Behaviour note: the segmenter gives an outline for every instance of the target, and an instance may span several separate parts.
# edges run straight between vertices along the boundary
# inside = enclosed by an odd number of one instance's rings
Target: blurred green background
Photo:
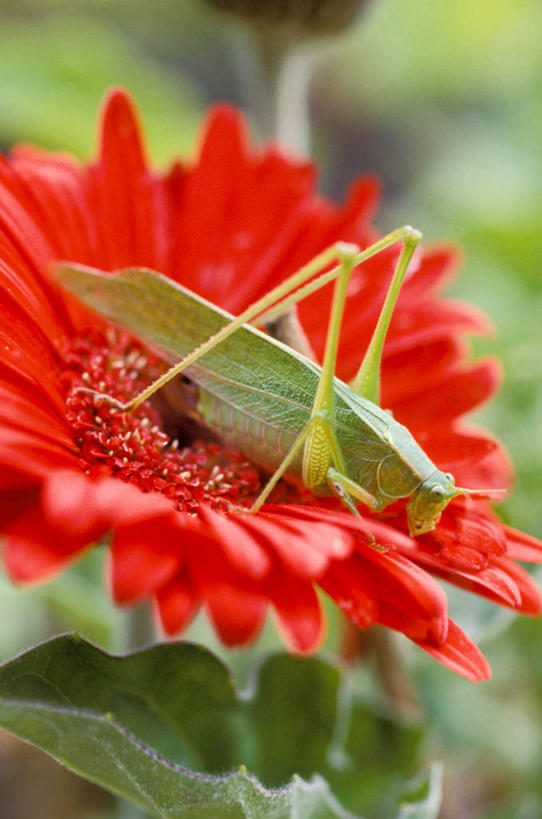
[[[542,538],[542,287],[539,270],[542,253],[542,46],[542,5],[539,0],[479,0],[475,4],[429,0],[374,0],[354,28],[333,43],[315,71],[311,88],[313,152],[321,167],[321,191],[339,200],[356,174],[375,171],[384,181],[384,204],[376,223],[385,231],[407,221],[422,229],[427,239],[447,238],[462,245],[467,260],[453,291],[487,311],[496,326],[497,339],[474,342],[475,352],[499,354],[507,376],[501,393],[479,418],[506,442],[517,468],[517,490],[501,511],[509,523]],[[157,166],[190,153],[200,118],[210,102],[224,98],[245,105],[239,74],[239,39],[229,24],[198,0],[16,0],[0,0],[0,145],[4,151],[19,140],[88,157],[93,151],[97,108],[108,85],[125,84],[138,101],[146,127],[150,152]],[[474,687],[417,653],[407,650],[430,722],[426,753],[445,759],[446,798],[443,816],[535,819],[542,816],[542,623],[517,619],[451,590],[451,612],[482,645],[494,668],[493,682]],[[40,591],[22,591],[0,586],[0,660],[55,631],[77,628],[102,645],[112,647],[120,616],[111,610],[100,585],[100,555],[93,556],[81,567]],[[374,681],[360,680],[368,697],[379,698]]]

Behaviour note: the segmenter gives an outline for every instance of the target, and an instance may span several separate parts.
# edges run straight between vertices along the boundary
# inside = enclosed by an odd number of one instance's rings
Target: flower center
[[[180,511],[196,513],[201,502],[224,512],[232,505],[249,507],[262,485],[258,472],[241,453],[214,442],[199,440],[182,441],[165,431],[161,416],[148,401],[133,412],[122,413],[95,394],[106,394],[124,403],[136,396],[164,370],[164,364],[128,334],[109,328],[73,339],[64,354],[62,377],[66,392],[67,417],[79,447],[82,467],[87,474],[96,477],[108,474],[135,485],[144,491],[160,492],[171,500]]]

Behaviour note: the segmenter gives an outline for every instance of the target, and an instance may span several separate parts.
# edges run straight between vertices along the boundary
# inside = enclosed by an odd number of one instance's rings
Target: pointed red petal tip
[[[300,580],[287,572],[281,572],[270,584],[269,596],[276,615],[277,624],[285,642],[292,652],[303,654],[316,652],[322,644],[325,634],[325,620],[319,600],[312,584],[308,581]]]
[[[217,152],[221,157],[228,157],[230,161],[235,161],[236,157],[248,155],[249,151],[250,139],[246,120],[242,113],[233,106],[226,103],[219,103],[211,108],[207,114],[202,126],[198,142],[200,146],[200,158],[209,153]]]
[[[120,87],[114,87],[108,91],[103,101],[99,121],[99,130],[98,139],[100,156],[105,156],[117,148],[124,146],[128,148],[132,156],[132,164],[135,157],[140,168],[146,168],[146,161],[143,143],[143,128],[140,122],[136,103],[128,91]]]
[[[169,636],[173,636],[186,629],[197,612],[200,602],[186,575],[181,575],[161,588],[156,595],[155,604],[157,616],[165,633]]]
[[[510,559],[534,563],[542,563],[542,542],[536,538],[507,526],[504,526],[507,542],[506,554]]]
[[[357,226],[364,226],[373,219],[380,204],[381,194],[381,181],[376,175],[366,174],[353,182],[348,190],[345,204],[342,210],[342,216],[345,221],[349,216],[353,216]]]
[[[424,641],[416,641],[420,647],[446,667],[473,682],[478,682],[489,680],[491,676],[491,669],[488,662],[476,645],[467,636],[454,621],[450,620],[446,641],[436,646]]]

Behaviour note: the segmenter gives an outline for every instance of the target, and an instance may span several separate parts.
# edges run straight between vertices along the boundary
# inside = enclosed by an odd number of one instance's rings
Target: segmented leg
[[[343,502],[345,496],[351,496],[362,502],[372,510],[378,510],[380,505],[376,498],[370,493],[354,481],[350,479],[334,468],[330,467],[327,474],[328,481],[336,491]],[[350,504],[346,503],[347,507]]]
[[[310,281],[321,270],[329,265],[334,259],[341,258],[344,253],[352,253],[355,246],[339,242],[329,247],[303,267],[263,297],[251,305],[230,323],[187,356],[172,367],[151,385],[129,402],[125,404],[109,399],[120,411],[130,411],[136,408],[159,389],[233,334],[239,327],[256,319],[258,324],[271,321],[295,303],[337,278],[343,270],[342,264]],[[368,248],[354,255],[352,261],[352,268],[399,241],[404,241],[414,233],[419,234],[407,225],[389,234]]]
[[[405,274],[415,249],[422,237],[421,232],[406,226],[403,241],[403,245],[377,324],[361,365],[353,381],[350,385],[355,392],[376,404],[380,405],[380,373],[383,348],[390,322]]]
[[[356,246],[343,243],[336,243],[322,252],[306,265],[249,307],[215,334],[167,371],[149,386],[130,401],[123,404],[107,396],[102,396],[123,412],[130,411],[136,408],[171,380],[197,361],[215,347],[223,342],[244,324],[250,323],[259,315],[258,324],[268,320],[265,315],[270,305],[281,304],[285,296],[298,288],[337,258],[341,258],[344,247],[354,252],[360,249]],[[327,279],[320,286],[332,280],[342,271],[340,265],[315,280]]]
[[[355,254],[346,247],[341,249],[341,270],[336,282],[329,321],[322,370],[311,413],[311,417],[318,420],[310,431],[305,442],[303,454],[303,480],[308,488],[314,489],[327,482],[327,474],[329,467],[333,464],[344,471],[343,459],[335,435],[335,422],[333,380],[335,371],[339,335],[349,279],[354,266]]]

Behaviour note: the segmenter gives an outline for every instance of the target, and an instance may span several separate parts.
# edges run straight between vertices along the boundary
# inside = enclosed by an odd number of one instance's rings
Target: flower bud
[[[257,24],[276,26],[293,26],[307,34],[335,34],[350,26],[369,0],[206,0],[209,4],[218,9]]]

